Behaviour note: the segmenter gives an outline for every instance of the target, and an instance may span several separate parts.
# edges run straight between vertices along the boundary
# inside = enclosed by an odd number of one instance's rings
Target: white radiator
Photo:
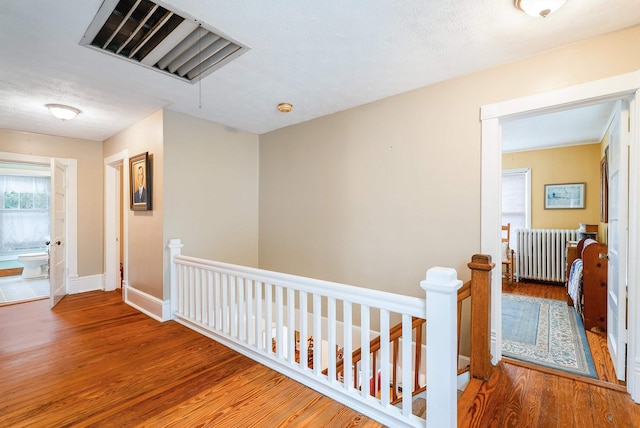
[[[553,282],[564,282],[566,278],[566,269],[565,254],[567,241],[578,241],[578,230],[560,229],[516,229],[517,245],[516,251],[517,275],[518,279],[528,279]]]

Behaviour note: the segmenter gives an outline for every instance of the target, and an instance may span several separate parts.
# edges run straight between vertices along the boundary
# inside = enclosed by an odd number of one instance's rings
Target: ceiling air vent
[[[81,44],[123,58],[127,59],[193,83],[245,52],[248,48],[226,37],[207,29],[194,19],[183,17],[149,0],[105,0],[83,37]]]

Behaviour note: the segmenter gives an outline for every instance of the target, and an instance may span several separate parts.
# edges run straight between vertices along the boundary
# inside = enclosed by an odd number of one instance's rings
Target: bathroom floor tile
[[[21,301],[32,300],[49,297],[49,279],[23,279],[17,275],[12,277],[8,277],[0,278],[0,305],[4,304],[15,303]]]

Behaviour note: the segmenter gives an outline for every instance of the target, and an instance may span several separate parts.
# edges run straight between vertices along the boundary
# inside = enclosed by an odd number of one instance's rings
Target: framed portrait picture
[[[549,184],[545,185],[545,209],[585,209],[585,183],[567,183],[565,184]]]
[[[129,158],[130,180],[131,185],[130,194],[130,204],[131,210],[147,211],[152,209],[151,168],[149,153],[147,152]]]

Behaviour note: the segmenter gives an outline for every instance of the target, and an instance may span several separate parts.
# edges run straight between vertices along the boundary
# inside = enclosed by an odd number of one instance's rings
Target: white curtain
[[[0,175],[0,254],[18,254],[37,250],[42,251],[45,247],[50,235],[50,214],[49,210],[50,190],[50,177],[45,177],[5,175]]]

